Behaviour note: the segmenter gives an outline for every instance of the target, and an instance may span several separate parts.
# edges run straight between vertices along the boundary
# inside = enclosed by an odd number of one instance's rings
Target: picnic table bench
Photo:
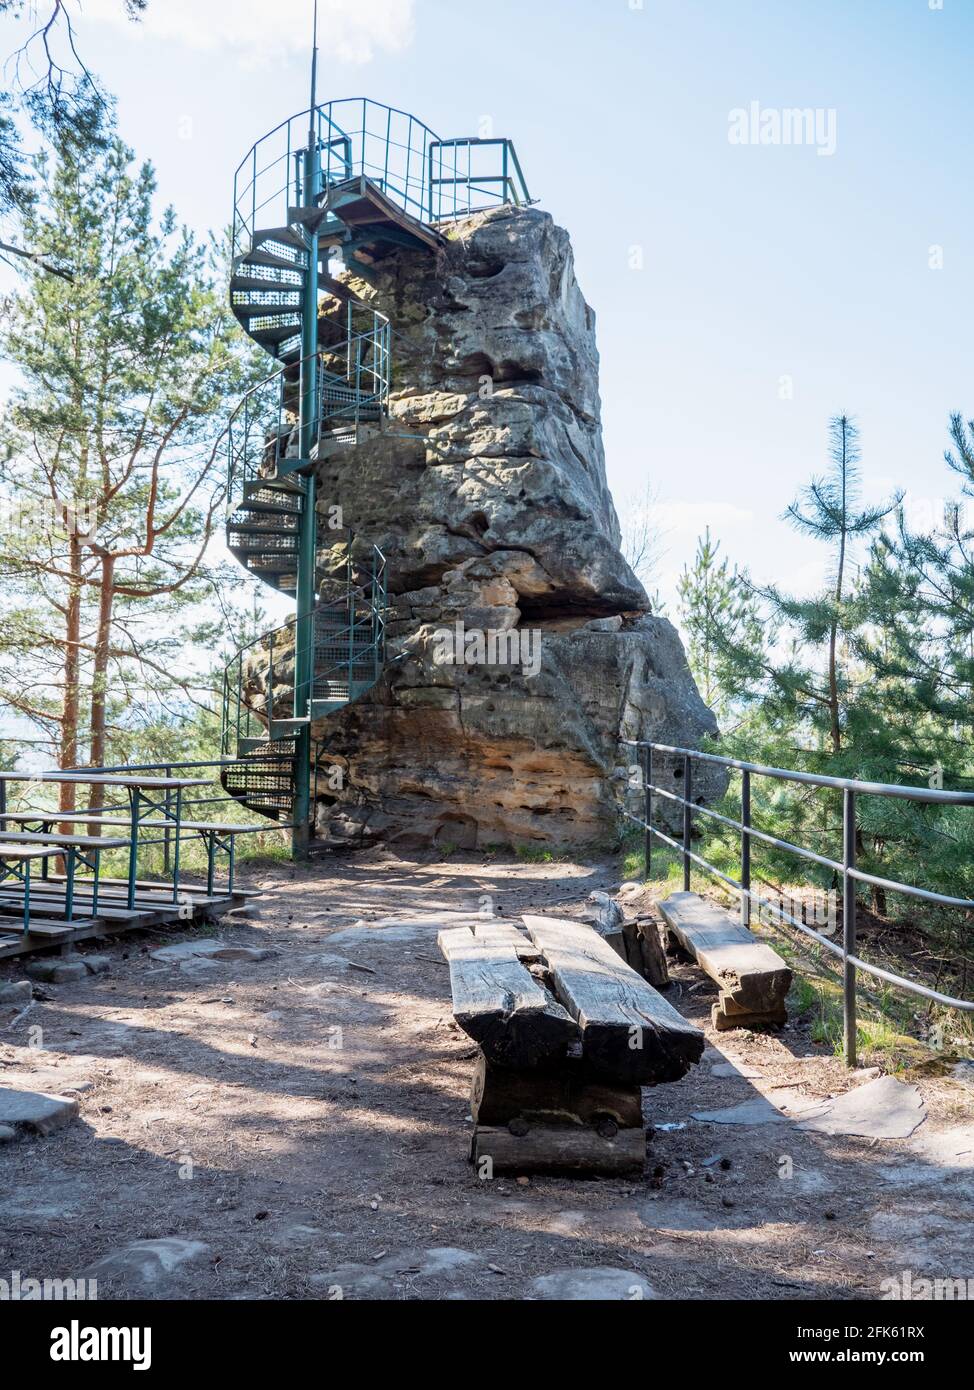
[[[187,789],[208,785],[205,778],[169,777],[150,776],[140,773],[101,773],[78,771],[51,771],[40,774],[36,781],[57,785],[82,785],[124,791],[128,799],[129,808],[126,824],[129,834],[129,861],[127,907],[131,910],[135,907],[139,833],[142,822],[149,817],[157,817],[172,828],[178,828],[182,820],[182,796]],[[179,902],[179,838],[177,834],[173,864],[172,902]],[[24,781],[23,773],[1,772],[0,783]],[[0,813],[0,827],[12,817],[4,805]],[[60,813],[56,823],[68,823],[67,816],[77,813]],[[90,823],[98,817],[81,816]]]
[[[92,871],[92,897],[90,917],[97,917],[101,854],[104,850],[129,848],[128,839],[46,833],[36,834],[3,830],[4,843],[12,848],[16,846],[50,848],[56,852],[56,857],[64,859],[65,868],[65,886],[64,907],[66,923],[72,922],[74,917],[76,873],[79,865]],[[44,853],[42,867],[42,878],[47,880],[51,853]],[[29,884],[25,884],[25,912],[28,911]]]
[[[58,847],[30,842],[26,843],[16,837],[11,840],[9,836],[6,840],[0,840],[0,884],[12,878],[22,885],[23,902],[19,930],[26,934],[30,928],[31,866],[37,859],[46,862],[49,858],[58,856],[63,852]]]
[[[187,820],[174,821],[141,818],[139,822],[139,830],[162,831],[166,834],[189,832],[200,836],[207,851],[207,893],[214,892],[216,853],[222,851],[228,855],[228,870],[227,891],[232,893],[235,868],[235,840],[238,835],[266,830],[269,826]],[[82,811],[64,812],[45,809],[3,814],[0,820],[37,828],[38,833],[44,834],[61,824],[79,824],[109,828],[130,828],[130,818],[101,810],[89,813]]]

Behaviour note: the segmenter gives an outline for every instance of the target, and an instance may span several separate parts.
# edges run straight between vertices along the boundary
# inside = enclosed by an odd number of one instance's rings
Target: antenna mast
[[[318,23],[318,0],[314,0],[313,11],[313,33],[311,77],[309,120],[309,149],[314,146],[315,136],[315,117],[318,49],[317,45]]]

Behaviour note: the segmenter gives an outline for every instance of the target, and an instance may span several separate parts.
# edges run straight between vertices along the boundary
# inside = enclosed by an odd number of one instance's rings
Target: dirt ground
[[[473,1047],[450,1019],[448,971],[435,946],[444,912],[476,912],[485,894],[508,920],[527,910],[578,914],[589,891],[620,886],[611,862],[531,864],[457,856],[436,864],[407,863],[377,854],[241,873],[256,912],[193,933],[274,953],[260,961],[158,961],[149,953],[188,936],[130,935],[91,948],[111,957],[111,972],[54,987],[15,1024],[0,1015],[0,1084],[79,1097],[80,1119],[46,1138],[26,1138],[0,1145],[0,1277],[98,1278],[98,1297],[475,1299],[617,1297],[772,1299],[879,1298],[883,1280],[902,1274],[974,1277],[974,1092],[954,1078],[920,1081],[927,1117],[908,1141],[831,1137],[785,1123],[747,1126],[695,1121],[690,1115],[763,1097],[832,1095],[864,1082],[813,1045],[800,1021],[777,1033],[713,1032],[708,1017],[717,990],[694,966],[676,965],[669,998],[708,1034],[705,1058],[682,1082],[643,1092],[651,1135],[642,1179],[479,1179],[467,1160],[471,1125],[466,1104]],[[0,982],[23,977],[23,962],[0,969]]]

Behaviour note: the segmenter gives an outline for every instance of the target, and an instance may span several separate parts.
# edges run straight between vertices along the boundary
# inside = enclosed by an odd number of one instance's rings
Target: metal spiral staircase
[[[311,726],[357,700],[378,682],[385,663],[387,577],[385,560],[379,549],[351,536],[337,546],[332,533],[324,566],[318,546],[316,465],[337,452],[352,463],[356,446],[386,426],[391,383],[391,331],[388,319],[328,273],[333,256],[367,283],[375,264],[403,247],[433,253],[446,243],[442,224],[486,207],[529,201],[515,152],[508,140],[441,140],[411,115],[367,100],[316,104],[314,58],[311,106],[256,142],[235,175],[231,305],[244,331],[281,365],[243,398],[230,419],[227,539],[230,552],[251,575],[296,600],[295,620],[237,652],[225,671],[223,687],[222,782],[227,793],[250,809],[293,828],[296,855],[307,851],[314,814],[311,793]]]

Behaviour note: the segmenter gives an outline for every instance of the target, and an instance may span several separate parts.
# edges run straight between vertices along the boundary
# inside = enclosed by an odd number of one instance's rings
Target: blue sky
[[[855,413],[862,427],[867,494],[904,486],[921,514],[954,489],[942,459],[950,410],[974,414],[974,381],[968,313],[974,276],[970,244],[973,0],[792,0],[491,0],[323,0],[321,98],[365,95],[411,111],[444,136],[476,133],[484,117],[516,142],[531,192],[573,235],[580,285],[597,313],[609,479],[622,513],[649,486],[657,490],[665,550],[660,581],[665,598],[708,522],[730,556],[758,576],[807,591],[822,573],[816,549],[789,531],[779,515],[809,475],[824,466],[827,419],[839,410]],[[83,52],[118,98],[122,135],[157,166],[161,197],[201,231],[228,221],[233,168],[257,136],[306,104],[310,0],[153,0],[142,33],[116,20],[121,0],[85,0],[77,27]],[[812,107],[834,115],[835,153],[820,154],[814,144],[742,145],[729,142],[729,114],[754,102],[763,110]],[[942,247],[943,269],[930,268],[931,247]]]

